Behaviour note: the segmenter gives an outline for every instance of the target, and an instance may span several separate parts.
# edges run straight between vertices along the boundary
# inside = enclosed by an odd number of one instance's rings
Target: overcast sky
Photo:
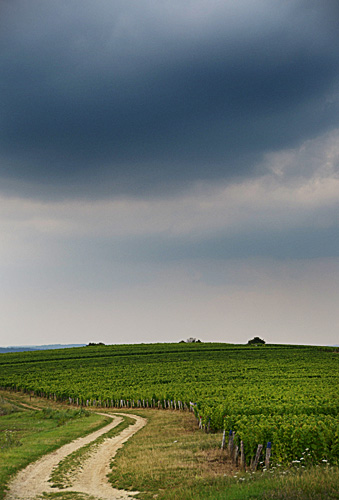
[[[193,336],[202,340],[243,343],[257,335],[272,343],[315,344],[339,344],[339,6],[336,0],[57,0],[1,0],[0,17],[0,345],[103,342],[118,343],[178,341]]]

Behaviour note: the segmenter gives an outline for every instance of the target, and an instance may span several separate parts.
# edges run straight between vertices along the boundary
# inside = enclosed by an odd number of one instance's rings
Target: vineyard
[[[26,352],[0,355],[0,387],[83,406],[106,407],[150,407],[184,411],[194,411],[200,426],[210,432],[224,429],[235,433],[235,445],[243,441],[245,460],[248,465],[255,454],[258,443],[272,443],[272,458],[275,463],[288,464],[294,461],[302,464],[325,462],[335,464],[339,462],[339,354],[332,348],[275,345],[253,346],[208,343],[194,344],[181,343],[177,344],[154,344],[95,346],[49,351]]]

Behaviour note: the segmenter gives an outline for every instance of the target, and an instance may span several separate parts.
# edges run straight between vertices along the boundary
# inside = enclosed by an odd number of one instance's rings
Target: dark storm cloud
[[[253,175],[263,153],[292,146],[338,125],[338,104],[334,98],[339,75],[339,45],[335,20],[338,13],[333,2],[256,2],[256,8],[248,1],[229,3],[193,2],[185,7],[178,2],[61,1],[51,2],[32,0],[8,2],[2,4],[0,41],[1,101],[0,137],[0,173],[4,190],[72,196],[78,194],[96,196],[118,193],[142,194],[187,184],[196,180],[214,180]]]

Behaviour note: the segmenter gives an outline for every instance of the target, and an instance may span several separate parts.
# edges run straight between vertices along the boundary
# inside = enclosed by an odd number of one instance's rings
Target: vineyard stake
[[[224,428],[223,433],[221,446],[221,450],[224,450],[225,448],[226,435],[226,431]]]
[[[259,462],[260,456],[264,445],[260,444],[259,443],[256,454],[254,461],[252,465],[252,471],[255,471],[257,468]]]
[[[234,452],[233,461],[237,467],[238,464],[239,450],[239,449],[238,445],[236,445],[235,448]]]
[[[241,439],[240,448],[240,465],[241,469],[245,470],[245,461],[244,444],[242,440]]]
[[[271,446],[272,448],[271,442],[268,442],[267,445],[266,449],[265,464],[266,468],[269,468],[270,462],[271,450]]]
[[[232,455],[234,442],[234,438],[235,432],[231,430],[229,432],[228,447],[228,451],[231,458]]]

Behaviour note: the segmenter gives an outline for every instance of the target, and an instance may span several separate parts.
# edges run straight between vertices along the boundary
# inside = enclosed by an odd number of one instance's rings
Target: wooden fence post
[[[252,465],[252,471],[255,471],[257,468],[259,461],[260,457],[263,447],[263,445],[261,444],[259,444],[257,450],[255,458]]]
[[[272,448],[271,442],[268,442],[267,445],[266,450],[265,463],[265,467],[268,468],[269,468],[270,462],[271,450],[271,446]]]
[[[223,433],[221,446],[221,450],[224,450],[225,448],[226,434],[226,430],[223,430]]]
[[[240,446],[240,465],[241,469],[245,470],[245,461],[244,444],[242,440],[241,439]]]
[[[230,456],[232,456],[234,443],[234,438],[235,432],[231,430],[229,431],[228,446],[228,451]]]
[[[233,460],[234,463],[237,467],[238,463],[239,451],[239,447],[237,444],[234,449]]]

